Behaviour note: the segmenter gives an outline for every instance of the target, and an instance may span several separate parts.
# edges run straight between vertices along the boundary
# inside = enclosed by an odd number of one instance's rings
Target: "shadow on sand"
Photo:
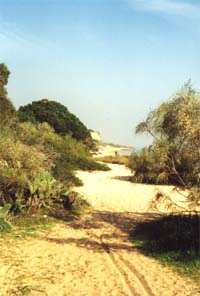
[[[58,244],[74,244],[79,247],[86,248],[95,252],[97,252],[120,250],[133,251],[149,253],[155,252],[160,254],[168,252],[178,252],[177,260],[182,261],[186,258],[184,254],[186,254],[189,260],[193,258],[193,252],[199,257],[200,249],[200,216],[186,213],[168,215],[152,213],[115,212],[103,211],[94,211],[81,219],[68,221],[66,226],[76,230],[85,230],[85,237],[77,238],[66,238],[47,237],[46,240]],[[143,244],[142,246],[134,245],[134,241],[142,240]]]
[[[79,220],[73,220],[67,222],[67,226],[77,230],[85,230],[86,237],[80,238],[74,238],[72,237],[68,238],[46,237],[45,239],[52,243],[61,244],[74,244],[79,247],[86,248],[89,250],[92,250],[96,252],[104,252],[106,248],[109,253],[109,249],[116,250],[139,251],[136,247],[127,240],[135,227],[139,224],[145,221],[151,221],[157,219],[162,216],[160,214],[150,213],[142,213],[120,212],[115,213],[107,211],[93,211],[92,213]],[[105,245],[102,240],[106,241]]]

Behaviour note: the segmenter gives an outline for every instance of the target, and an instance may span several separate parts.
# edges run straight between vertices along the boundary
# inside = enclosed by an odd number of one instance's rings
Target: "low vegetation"
[[[189,80],[184,86],[172,99],[167,102],[163,103],[155,110],[149,113],[145,121],[140,123],[136,128],[136,133],[149,133],[154,140],[150,146],[132,154],[129,159],[128,166],[134,172],[133,181],[135,182],[155,184],[171,184],[189,192],[188,198],[191,208],[197,208],[200,204],[200,120],[200,97],[198,92],[194,90]],[[159,259],[163,262],[174,265],[180,270],[192,275],[200,276],[200,215],[196,212],[185,213],[183,212],[176,215],[165,216],[156,220],[139,223],[133,233],[134,239],[139,247],[149,255],[153,256]]]
[[[153,143],[147,148],[145,148],[138,153],[133,153],[130,158],[129,162],[129,166],[132,171],[134,171],[134,178],[136,182],[160,184],[172,184],[191,190],[190,200],[198,205],[200,202],[200,191],[198,190],[200,183],[200,148],[200,97],[197,91],[193,89],[190,82],[189,82],[184,85],[181,91],[176,94],[172,99],[165,103],[163,103],[155,110],[149,113],[147,119],[136,127],[136,133],[149,133],[153,138]]]
[[[89,149],[91,138],[88,130],[75,115],[71,114],[66,107],[57,102],[45,100],[38,101],[21,108],[17,111],[7,96],[6,86],[10,72],[4,64],[0,64],[0,115],[1,119],[0,126],[0,231],[10,230],[11,225],[9,221],[13,216],[20,215],[25,218],[29,215],[47,212],[55,215],[66,210],[65,216],[74,209],[74,205],[84,206],[83,198],[71,192],[74,185],[81,185],[81,181],[75,175],[75,170],[108,170],[107,166],[95,161],[92,157]]]
[[[67,134],[71,134],[73,138],[87,142],[91,141],[90,133],[86,126],[73,114],[63,105],[55,101],[51,101],[47,99],[43,99],[41,100],[32,102],[32,103],[27,105],[19,107],[18,113],[19,119],[22,121],[35,123],[39,122],[40,123],[47,122],[54,129],[56,133],[63,135]]]
[[[111,156],[97,157],[96,156],[96,160],[107,163],[115,164],[126,165],[128,164],[128,161],[129,157],[128,156],[120,155],[109,155]]]
[[[10,230],[11,230],[12,226],[10,222],[7,220],[9,219],[8,216],[9,216],[8,214],[11,206],[8,204],[3,207],[0,207],[0,233],[6,232]]]

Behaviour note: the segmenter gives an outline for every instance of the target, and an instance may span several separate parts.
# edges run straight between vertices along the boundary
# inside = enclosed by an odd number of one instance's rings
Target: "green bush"
[[[191,188],[200,185],[200,161],[199,163],[200,155],[200,98],[198,93],[191,87],[190,83],[186,83],[181,92],[176,94],[170,101],[163,103],[155,110],[149,113],[147,119],[136,127],[136,132],[149,133],[153,138],[153,143],[148,149],[144,149],[135,155],[135,153],[130,157],[129,166],[135,173],[134,180],[149,183],[156,183],[173,184],[187,188]],[[198,198],[200,201],[200,193],[198,193]]]
[[[111,156],[97,157],[96,160],[101,161],[106,163],[117,164],[124,165],[128,165],[129,157],[124,155],[109,155]]]
[[[107,167],[94,161],[88,148],[91,139],[89,131],[77,117],[69,112],[67,108],[57,102],[45,100],[39,101],[20,108],[18,114],[22,122],[17,120],[15,108],[7,97],[6,87],[10,72],[4,64],[0,64],[0,115],[1,119],[0,126],[0,207],[4,207],[8,202],[11,206],[10,211],[16,214],[20,213],[35,212],[41,209],[46,209],[55,210],[63,206],[63,201],[68,199],[70,185],[80,185],[83,183],[75,176],[75,171],[81,169],[88,170],[107,169]],[[1,217],[0,221],[1,225],[6,225],[5,217]]]
[[[46,123],[41,124],[21,123],[16,126],[14,130],[3,128],[0,131],[0,193],[0,206],[9,202],[12,206],[12,211],[17,213],[27,209],[36,211],[41,208],[53,207],[54,203],[62,203],[63,192],[71,186],[78,185],[82,185],[82,183],[75,175],[75,171],[79,169],[90,170],[106,170],[107,167],[93,160],[90,153],[82,143],[75,140],[69,135],[63,136],[56,134],[52,128]]]
[[[42,145],[48,156],[53,161],[54,165],[52,169],[52,172],[55,178],[70,185],[81,185],[81,183],[77,177],[75,176],[74,171],[81,169],[84,170],[107,170],[108,168],[104,165],[97,162],[93,159],[91,154],[84,144],[74,139],[69,135],[62,136],[55,133],[53,129],[46,123],[38,124],[33,124],[29,122],[24,122],[26,123],[21,123],[18,132],[20,139],[25,143],[29,145]]]
[[[0,124],[3,126],[10,126],[15,122],[17,117],[15,108],[10,100],[6,97],[1,97],[0,95]]]
[[[109,171],[110,169],[107,165],[96,161],[94,161],[94,159],[87,157],[89,158],[79,158],[78,161],[78,166],[81,170],[90,171],[99,171],[97,170],[104,171]]]
[[[27,198],[26,206],[27,206],[29,210],[34,211],[34,212],[42,208],[51,209],[53,209],[54,205],[57,204],[62,204],[62,196],[64,196],[68,194],[68,188],[63,184],[59,181],[55,180],[49,172],[44,172],[44,173],[36,177],[35,178],[29,185],[28,190],[29,190],[29,194]]]
[[[82,195],[75,191],[70,191],[63,199],[63,204],[64,208],[68,210],[69,211],[75,211],[80,210],[85,207],[89,207],[89,205],[85,199],[84,199]]]
[[[3,232],[9,231],[12,227],[11,223],[8,220],[8,214],[10,210],[11,206],[10,204],[6,204],[6,205],[3,206],[5,207],[0,207],[0,233]]]
[[[153,153],[149,151],[150,150],[144,148],[138,153],[134,153],[130,156],[129,160],[128,165],[134,173],[134,181],[140,183],[157,183],[157,175],[159,168],[154,158]]]
[[[134,174],[133,181],[138,183],[157,184],[164,184],[173,183],[171,177],[171,181],[170,183],[169,179],[171,175],[164,171],[164,169],[168,170],[165,166],[165,159],[162,158],[166,154],[162,154],[162,150],[160,146],[160,151],[159,153],[154,151],[153,147],[149,147],[147,150],[147,148],[143,148],[140,152],[135,152],[130,155],[128,162],[128,166],[132,171]]]
[[[67,108],[63,105],[59,103],[54,101],[50,101],[45,99],[39,101],[35,101],[25,106],[21,106],[18,111],[18,114],[21,121],[29,121],[34,123],[38,122],[42,123],[43,122],[47,122],[50,126],[54,128],[55,132],[63,135],[67,134],[71,134],[73,138],[78,140],[82,140],[87,142],[89,137],[91,140],[90,132],[82,122],[73,114],[69,112]]]
[[[53,164],[46,154],[46,151],[42,152],[42,147],[39,145],[31,146],[16,140],[14,135],[5,132],[1,133],[0,142],[0,205],[3,206],[9,202],[11,205],[11,210],[15,213],[19,213],[23,211],[30,211],[35,212],[42,208],[53,208],[55,204],[62,204],[62,197],[68,193],[68,187],[54,178],[50,172],[52,168]]]
[[[7,85],[10,72],[6,66],[5,64],[1,63],[0,66],[0,124],[4,126],[6,126],[11,125],[11,124],[16,117],[16,112],[15,108],[10,100],[8,99],[7,94],[6,85]]]
[[[37,176],[43,174],[46,170],[50,169],[51,165],[47,161],[45,154],[37,147],[27,145],[23,143],[16,139],[14,135],[8,133],[8,135],[5,130],[2,132],[0,132],[0,205],[2,206],[9,202],[14,208],[16,202],[23,204],[25,204],[26,200],[27,192],[29,189],[30,184],[32,184]]]

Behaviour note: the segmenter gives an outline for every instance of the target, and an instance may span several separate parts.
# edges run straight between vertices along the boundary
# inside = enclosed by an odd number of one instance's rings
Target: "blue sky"
[[[89,128],[100,131],[105,141],[141,147],[149,143],[150,139],[145,136],[135,136],[134,129],[137,123],[144,119],[148,112],[173,95],[182,85],[185,81],[191,78],[195,88],[200,89],[200,1],[161,0],[0,0],[0,62],[5,62],[9,68],[11,72],[8,88],[9,95],[16,107],[26,104],[34,100],[45,98],[54,99],[66,105],[70,111],[76,114]]]

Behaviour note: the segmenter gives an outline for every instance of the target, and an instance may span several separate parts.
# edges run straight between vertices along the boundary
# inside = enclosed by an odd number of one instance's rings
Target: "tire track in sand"
[[[146,291],[146,294],[150,296],[154,296],[154,295],[145,278],[135,267],[133,264],[132,264],[127,260],[123,258],[121,254],[117,254],[117,255],[120,259],[126,266],[137,278],[140,283],[145,291]]]
[[[108,260],[118,274],[128,294],[126,295],[131,296],[140,296],[130,282],[128,276],[124,270],[120,267],[112,253],[111,253],[109,245],[103,242],[103,234],[101,234],[98,238],[99,241],[102,248],[107,256]],[[87,233],[88,237],[93,238],[93,234],[89,231],[86,230],[86,235]]]
[[[120,278],[125,282],[128,289],[131,293],[131,295],[136,296],[142,295],[145,296],[154,296],[154,295],[143,275],[139,273],[139,271],[130,263],[126,260],[119,254],[113,253],[110,248],[108,244],[103,241],[103,233],[100,238],[101,244],[103,249],[104,249],[113,265],[120,275]],[[138,293],[129,277],[129,272],[133,278],[133,282],[137,283],[137,287],[141,292],[142,293]],[[128,272],[124,270],[128,269]]]
[[[102,236],[100,238],[101,245],[105,252],[106,252],[108,259],[111,263],[119,275],[119,276],[123,283],[124,281],[125,286],[128,291],[128,294],[131,296],[140,296],[130,282],[128,276],[122,268],[118,265],[116,260],[112,253],[111,254],[109,246],[105,243],[104,244]]]

